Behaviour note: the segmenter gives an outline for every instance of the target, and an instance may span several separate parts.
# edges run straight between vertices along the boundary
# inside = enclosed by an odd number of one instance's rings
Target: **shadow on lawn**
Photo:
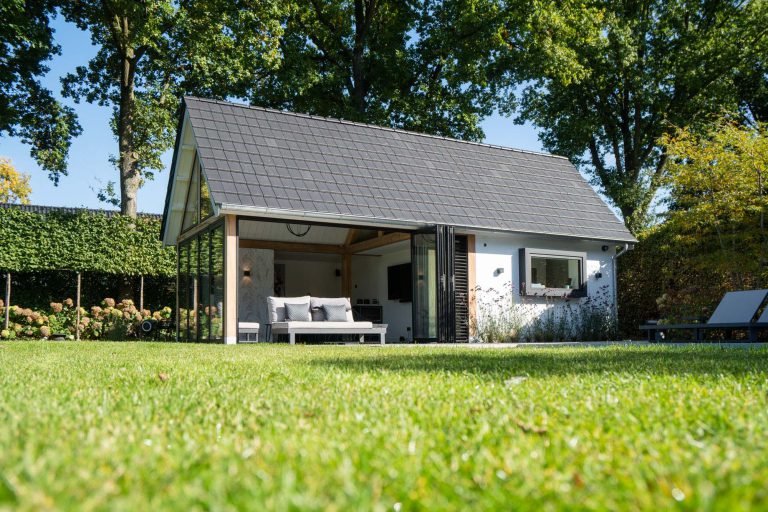
[[[440,372],[473,374],[490,377],[516,375],[536,376],[590,374],[607,372],[641,374],[668,375],[725,375],[764,374],[768,372],[768,350],[723,349],[716,347],[704,347],[692,349],[654,347],[640,350],[617,348],[606,350],[583,349],[579,348],[570,350],[552,349],[468,351],[450,352],[454,349],[424,353],[404,351],[399,353],[358,354],[333,358],[318,358],[311,362],[315,365],[362,372],[380,371],[403,372]]]

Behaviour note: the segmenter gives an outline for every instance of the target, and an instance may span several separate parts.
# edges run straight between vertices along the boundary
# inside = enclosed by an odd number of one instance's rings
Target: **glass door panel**
[[[453,226],[440,225],[436,229],[437,268],[438,278],[438,289],[437,293],[438,303],[438,317],[437,334],[440,342],[452,343],[456,341],[455,334],[455,276],[454,272],[455,260],[455,236]]]
[[[224,290],[224,225],[222,224],[211,231],[211,302],[212,306],[211,325],[211,341],[222,341],[223,332],[222,329]]]
[[[189,256],[190,248],[188,242],[179,246],[179,260],[178,283],[177,293],[178,299],[177,323],[178,327],[178,337],[177,341],[187,341],[189,336],[188,329],[188,312],[189,308],[188,281],[190,277],[189,266]]]
[[[210,293],[210,239],[209,232],[204,232],[198,236],[199,244],[199,273],[198,296],[198,308],[197,315],[198,323],[199,341],[205,342],[209,341],[210,329],[211,298]]]
[[[438,335],[437,282],[437,265],[436,234],[432,232],[412,234],[412,262],[413,292],[412,315],[414,340],[431,341],[436,340]]]

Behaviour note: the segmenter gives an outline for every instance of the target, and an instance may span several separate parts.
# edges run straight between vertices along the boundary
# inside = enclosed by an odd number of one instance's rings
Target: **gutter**
[[[613,308],[614,318],[618,326],[618,289],[617,282],[618,258],[627,252],[634,249],[634,244],[625,243],[621,249],[612,256],[611,260],[612,264],[613,298]]]

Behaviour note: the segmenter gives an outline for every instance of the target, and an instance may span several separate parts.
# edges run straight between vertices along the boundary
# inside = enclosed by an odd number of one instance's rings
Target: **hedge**
[[[119,215],[84,210],[75,213],[54,211],[46,213],[40,213],[10,208],[0,210],[0,238],[2,245],[0,252],[0,271],[27,272],[54,270],[68,270],[130,276],[176,276],[176,257],[174,247],[163,247],[159,239],[161,221],[155,217],[141,217],[133,219]]]

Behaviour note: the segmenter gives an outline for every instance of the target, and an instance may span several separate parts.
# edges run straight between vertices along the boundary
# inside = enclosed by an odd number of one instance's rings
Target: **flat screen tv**
[[[408,302],[412,301],[412,277],[411,263],[407,263],[388,267],[388,300],[396,300],[402,302]]]

